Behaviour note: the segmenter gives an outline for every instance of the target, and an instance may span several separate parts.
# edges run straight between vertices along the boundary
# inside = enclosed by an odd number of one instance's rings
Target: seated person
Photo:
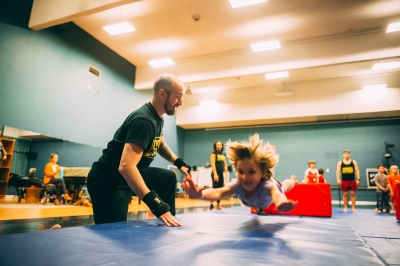
[[[35,177],[35,174],[37,169],[35,168],[30,168],[29,170],[28,177],[33,178]]]
[[[319,183],[327,183],[325,179],[323,173],[324,175],[324,170],[323,168],[319,168],[318,170],[319,178],[318,177]]]
[[[51,154],[50,155],[50,162],[46,164],[44,172],[44,177],[43,182],[45,185],[48,184],[52,184],[56,185],[56,191],[57,197],[54,201],[55,205],[60,205],[60,200],[63,195],[64,200],[67,201],[71,201],[72,199],[66,192],[66,188],[64,179],[60,179],[59,177],[60,167],[57,163],[58,161],[58,154],[53,153]]]
[[[307,168],[304,175],[304,180],[301,182],[310,184],[313,183],[319,183],[319,174],[317,169],[315,169],[316,163],[314,160],[310,160],[308,163],[309,168]]]

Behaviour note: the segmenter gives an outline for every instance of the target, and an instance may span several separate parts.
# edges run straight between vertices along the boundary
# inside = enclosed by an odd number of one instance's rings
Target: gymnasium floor
[[[282,216],[263,216],[250,214],[248,207],[239,207],[227,208],[220,211],[208,211],[204,209],[190,213],[189,207],[176,217],[184,225],[179,228],[168,228],[160,224],[157,219],[136,220],[120,223],[92,226],[81,226],[48,231],[49,230],[20,234],[11,234],[0,236],[0,264],[5,265],[43,265],[43,259],[59,265],[230,265],[292,265],[296,263],[302,265],[400,265],[400,223],[396,221],[395,217],[386,213],[377,213],[371,208],[358,208],[356,213],[343,213],[340,208],[333,208],[333,218]],[[42,251],[47,249],[46,256]]]
[[[10,198],[0,201],[0,235],[22,233],[47,230],[55,224],[61,224],[63,228],[73,227],[87,225],[94,225],[92,208],[68,205],[62,205],[56,206],[53,204],[30,204],[18,203],[16,198]],[[176,198],[176,214],[183,214],[209,211],[209,202],[199,200]],[[129,206],[128,220],[141,220],[153,217],[146,204],[140,204],[137,200],[133,200]],[[234,198],[222,200],[221,204],[223,208],[230,208],[236,206],[241,206],[240,201]]]

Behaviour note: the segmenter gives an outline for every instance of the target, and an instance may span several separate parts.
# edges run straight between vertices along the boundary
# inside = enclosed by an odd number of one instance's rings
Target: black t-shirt
[[[146,170],[153,160],[157,153],[161,143],[162,133],[162,129],[164,121],[163,118],[160,118],[155,109],[150,103],[147,103],[130,114],[116,132],[112,140],[108,143],[107,148],[103,150],[103,153],[99,160],[93,164],[92,168],[89,174],[91,178],[104,179],[110,179],[110,182],[126,182],[118,170],[123,150],[125,143],[132,143],[137,144],[143,147],[143,155],[137,166],[139,171],[142,172]]]

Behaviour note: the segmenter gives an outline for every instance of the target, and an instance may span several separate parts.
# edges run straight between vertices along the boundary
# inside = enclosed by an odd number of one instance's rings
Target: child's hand
[[[189,194],[189,197],[194,198],[202,198],[202,190],[195,185],[192,178],[190,177],[185,177],[182,181],[181,185],[185,192]]]
[[[278,212],[289,212],[295,208],[297,206],[298,202],[293,200],[288,199],[286,202],[283,202],[277,206],[276,207]]]

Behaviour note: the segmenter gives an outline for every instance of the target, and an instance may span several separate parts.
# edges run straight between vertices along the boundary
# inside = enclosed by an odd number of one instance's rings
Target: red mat
[[[397,192],[399,193],[394,193],[396,196],[395,200],[396,210],[396,219],[399,220],[400,220],[400,194],[399,196],[400,188],[400,182],[399,184],[398,182],[396,187],[395,185],[393,189],[397,189]]]
[[[330,184],[325,183],[323,184],[300,184],[296,185],[293,189],[286,193],[287,199],[297,200],[298,204],[296,208],[290,212],[286,213],[278,213],[274,204],[271,205],[263,211],[266,214],[278,214],[285,215],[308,216],[332,217],[332,204],[331,191]],[[255,211],[252,207],[250,212],[255,213]]]

